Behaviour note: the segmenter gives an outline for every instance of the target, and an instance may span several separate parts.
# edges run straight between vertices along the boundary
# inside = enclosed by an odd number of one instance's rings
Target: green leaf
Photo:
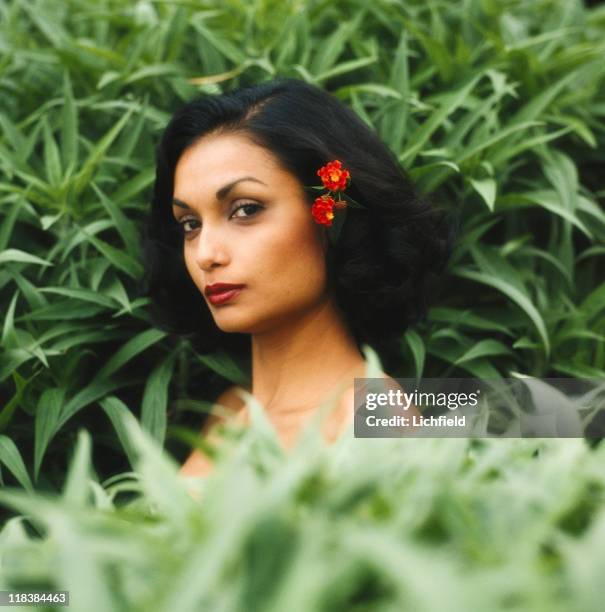
[[[538,205],[570,222],[583,232],[590,240],[594,239],[592,233],[584,223],[577,216],[574,211],[564,207],[561,202],[560,198],[555,191],[544,189],[525,192],[520,196],[528,201]]]
[[[551,85],[547,87],[537,95],[530,98],[528,103],[523,106],[510,120],[509,125],[516,124],[535,119],[555,100],[561,91],[579,77],[583,73],[591,71],[594,64],[594,61],[568,73],[561,78],[557,80]]]
[[[166,336],[165,332],[154,329],[149,329],[140,333],[131,339],[118,350],[105,364],[97,373],[96,380],[100,380],[109,377],[129,361],[142,352]]]
[[[503,151],[513,146],[513,136],[516,137],[518,132],[526,132],[529,128],[542,125],[542,122],[532,121],[516,125],[512,125],[498,130],[496,134],[486,139],[482,139],[474,145],[462,149],[462,154],[454,160],[458,165],[462,165],[475,156],[487,149],[494,147],[494,145],[500,145],[494,149],[497,155],[502,155]],[[507,146],[501,142],[510,139],[510,144]],[[490,159],[491,163],[494,164],[494,161]]]
[[[141,418],[141,426],[148,431],[159,444],[163,445],[166,431],[168,391],[170,382],[172,375],[176,354],[172,353],[166,360],[155,368],[149,377],[145,386],[142,403]]]
[[[147,65],[135,71],[124,80],[125,85],[131,84],[145,79],[165,77],[175,76],[180,74],[182,70],[178,64],[174,64],[168,63],[164,64],[160,63],[160,64]]]
[[[411,145],[398,159],[407,166],[411,165],[418,152],[422,149],[431,136],[442,124],[447,117],[452,113],[465,101],[483,74],[477,74],[471,78],[462,86],[455,91],[444,96],[440,105],[432,114],[415,132],[411,134],[408,141]]]
[[[44,159],[46,176],[49,183],[55,187],[61,182],[62,174],[61,164],[59,150],[52,134],[46,117],[43,117],[43,124],[44,148]]]
[[[29,491],[33,491],[33,487],[27,470],[20,453],[14,442],[8,437],[4,435],[0,435],[0,463],[4,464],[7,468],[15,477],[22,486]]]
[[[473,377],[485,379],[498,379],[502,377],[496,368],[492,365],[490,361],[483,359],[477,359],[470,361],[464,361],[459,364],[458,367],[469,372]]]
[[[400,35],[399,42],[393,60],[388,86],[400,94],[400,100],[393,103],[383,117],[380,132],[382,137],[393,151],[399,151],[405,135],[405,131],[408,120],[409,107],[408,100],[410,86],[409,79],[408,52],[408,33],[404,30]]]
[[[134,279],[137,280],[141,277],[144,271],[141,263],[129,254],[92,235],[85,234],[87,240],[97,248],[99,252],[105,256],[115,267],[121,270]]]
[[[491,247],[478,244],[470,247],[471,254],[481,271],[493,276],[505,279],[516,287],[521,292],[526,293],[525,287],[514,266],[509,263],[506,259]]]
[[[115,309],[116,303],[110,298],[103,295],[98,292],[86,289],[79,288],[55,287],[42,287],[38,290],[43,293],[59,294],[77,300],[93,303],[108,309]]]
[[[586,316],[587,320],[591,320],[599,314],[605,309],[605,283],[602,283],[591,291],[588,296],[586,296],[580,305],[579,310]]]
[[[120,399],[114,396],[111,396],[99,401],[99,403],[110,419],[114,427],[131,466],[136,470],[136,453],[132,445],[122,418],[124,414],[129,414],[130,410]]]
[[[81,409],[124,385],[123,381],[111,379],[101,378],[97,376],[90,384],[82,389],[64,405],[56,429],[58,432],[68,420]]]
[[[58,430],[57,429],[60,414],[64,401],[65,389],[61,388],[45,389],[40,398],[36,412],[35,421],[34,475],[34,479],[38,480],[39,470],[47,448],[50,441]]]
[[[134,109],[130,108],[116,123],[99,141],[93,148],[84,164],[74,180],[73,191],[75,196],[79,195],[88,185],[95,170],[110,147],[128,121]]]
[[[580,378],[602,380],[605,375],[605,369],[592,366],[588,364],[579,363],[575,362],[571,363],[564,363],[556,362],[551,364],[552,369],[556,371],[571,377]]]
[[[249,376],[233,358],[233,357],[223,351],[218,351],[211,354],[196,354],[197,358],[208,367],[231,382],[238,385],[247,385],[249,382]]]
[[[145,189],[155,181],[155,168],[146,168],[124,184],[112,194],[112,202],[117,206],[126,202],[135,196],[138,195]]]
[[[455,364],[460,365],[461,363],[482,357],[500,355],[506,354],[510,355],[512,351],[500,342],[492,339],[483,339],[478,342],[456,359]]]
[[[106,288],[105,290],[106,294],[122,306],[121,312],[125,311],[131,313],[132,309],[126,289],[118,277],[114,277]],[[112,317],[117,317],[119,313],[115,313]]]
[[[49,347],[49,350],[56,351],[63,353],[70,350],[71,348],[90,344],[106,342],[112,342],[116,340],[122,339],[124,335],[122,331],[118,330],[110,331],[104,327],[99,329],[83,331],[76,331],[61,338]]]
[[[467,230],[458,240],[455,246],[454,252],[452,255],[452,264],[456,263],[472,246],[478,242],[480,238],[496,224],[501,220],[497,217],[495,218],[489,218],[486,222],[478,224],[475,228]]]
[[[416,376],[417,380],[421,378],[423,373],[426,353],[424,342],[418,333],[412,329],[408,329],[405,333],[404,337],[406,342],[411,350],[415,365]]]
[[[43,230],[46,231],[56,223],[65,213],[62,211],[54,215],[43,215],[40,219],[40,224]]]
[[[21,348],[5,350],[0,355],[0,382],[2,382],[9,376],[21,365],[34,357],[32,353]]]
[[[79,430],[74,453],[69,463],[68,471],[62,497],[67,504],[77,507],[82,508],[86,506],[90,490],[89,482],[92,467],[91,462],[91,443],[90,434],[84,430]]]
[[[375,350],[367,343],[363,343],[361,347],[366,364],[366,378],[380,378],[382,374],[383,369],[381,361]]]
[[[563,276],[563,277],[571,288],[572,285],[572,279],[567,268],[563,264],[560,259],[559,259],[547,251],[529,246],[523,246],[519,251],[520,254],[539,258],[546,261]]]
[[[367,207],[359,203],[351,197],[348,195],[344,193],[339,193],[340,199],[347,201],[347,208],[366,209],[367,209]],[[339,214],[337,210],[335,214]]]
[[[558,151],[551,149],[544,149],[542,156],[544,160],[543,170],[545,175],[556,190],[563,208],[569,211],[575,211],[577,207],[578,175],[576,167],[568,156]]]
[[[185,524],[194,506],[194,501],[187,492],[181,481],[176,477],[179,466],[168,454],[162,452],[153,439],[143,430],[132,414],[123,410],[116,416],[122,420],[136,457],[135,461],[138,471],[141,475],[142,484],[150,501],[167,517],[176,524]]]
[[[577,199],[577,209],[592,217],[597,220],[605,226],[605,213],[601,207],[593,200],[578,194]]]
[[[375,63],[377,59],[376,55],[371,57],[364,57],[351,60],[340,63],[319,75],[315,76],[315,82],[319,84],[320,83],[331,78],[352,72],[362,67]]]
[[[18,249],[10,248],[0,252],[0,265],[6,262],[25,263],[30,263],[45,266],[53,266],[53,263],[31,254]]]
[[[520,348],[521,349],[538,349],[540,345],[536,342],[525,336],[516,340],[513,344],[513,348],[516,349]]]
[[[15,393],[11,399],[3,406],[0,412],[0,431],[4,431],[10,423],[17,408],[21,404],[24,393],[31,379],[24,379],[15,369],[11,372],[15,385]]]
[[[597,256],[601,256],[605,255],[605,246],[595,245],[588,248],[578,255],[576,259],[576,263],[578,263],[584,259],[591,257]]]
[[[192,20],[191,24],[204,39],[222,55],[228,59],[236,65],[242,64],[246,59],[242,49],[235,45],[227,38],[216,34],[210,29],[196,20]]]
[[[113,222],[109,219],[105,218],[94,221],[81,228],[77,226],[74,228],[70,239],[67,237],[56,247],[61,249],[61,255],[60,259],[61,263],[67,260],[71,252],[79,245],[87,241],[90,235],[95,235],[109,228],[113,228]],[[104,256],[101,260],[108,261]]]
[[[468,309],[464,310],[446,307],[432,307],[427,314],[427,319],[439,322],[467,327],[474,329],[494,331],[510,336],[514,333],[500,322],[483,317]]]
[[[11,275],[19,288],[22,295],[25,299],[30,309],[34,309],[45,305],[49,302],[43,295],[39,293],[37,289],[21,272],[13,270],[11,271]]]
[[[310,73],[316,76],[324,74],[333,67],[340,56],[348,39],[355,33],[363,15],[363,11],[357,13],[353,19],[338,24],[331,34],[323,39],[317,46],[314,58],[309,68]]]
[[[506,279],[480,272],[457,267],[452,270],[453,274],[461,277],[466,278],[491,287],[499,291],[520,307],[533,323],[542,341],[542,345],[546,356],[550,355],[550,343],[548,333],[543,318],[528,296],[523,293],[519,288]]]
[[[27,321],[43,321],[56,320],[61,321],[65,320],[66,316],[72,319],[81,319],[93,317],[103,311],[105,307],[102,307],[97,304],[85,303],[74,303],[73,299],[68,299],[64,300],[59,300],[49,305],[38,308],[34,311],[28,312],[20,316],[18,320]]]
[[[18,297],[19,297],[19,291],[16,291],[14,294],[6,313],[3,326],[0,344],[4,347],[12,346],[13,348],[17,346],[17,341],[14,323],[14,314]]]
[[[73,95],[69,74],[66,70],[64,74],[63,91],[63,111],[61,125],[61,150],[63,157],[63,164],[66,169],[66,174],[69,175],[74,171],[77,166],[78,160],[78,121],[77,110]]]
[[[493,178],[475,179],[470,178],[469,180],[472,186],[482,198],[491,212],[493,213],[496,195],[496,182]]]
[[[469,373],[474,377],[488,379],[499,379],[503,376],[487,360],[481,359],[477,359],[470,361],[464,361],[457,367]],[[428,353],[437,357],[445,362],[453,365],[458,357],[459,351],[459,347],[438,346],[433,343],[427,349]]]
[[[138,260],[142,259],[142,255],[140,247],[141,239],[134,223],[129,219],[125,215],[120,208],[99,189],[96,184],[92,183],[93,188],[99,197],[102,204],[109,214],[117,231],[122,239],[126,247],[128,252],[134,260]]]
[[[8,212],[3,212],[3,219],[0,228],[0,252],[5,250],[11,238],[12,233],[19,215],[19,213],[23,203],[21,197],[17,196]]]
[[[397,100],[401,100],[401,94],[390,87],[383,85],[372,83],[362,83],[364,84],[359,84],[341,87],[335,93],[338,97],[343,98],[351,97],[354,94],[362,92],[367,93],[371,93],[383,98],[393,98]]]

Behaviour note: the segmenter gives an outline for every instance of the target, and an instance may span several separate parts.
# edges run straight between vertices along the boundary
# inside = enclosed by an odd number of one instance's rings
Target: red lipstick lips
[[[213,305],[217,305],[225,303],[233,298],[240,293],[244,285],[240,284],[214,283],[206,287],[204,292],[205,294]]]

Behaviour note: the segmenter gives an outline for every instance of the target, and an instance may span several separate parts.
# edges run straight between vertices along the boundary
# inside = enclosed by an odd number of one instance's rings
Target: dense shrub
[[[198,355],[189,344],[152,328],[143,292],[142,226],[149,204],[158,134],[175,108],[200,92],[216,92],[281,76],[300,78],[327,88],[357,112],[385,141],[422,191],[461,217],[460,238],[438,300],[424,321],[400,337],[401,363],[395,376],[507,376],[513,371],[539,376],[601,377],[605,371],[605,218],[601,180],[605,123],[605,9],[568,0],[431,2],[287,1],[177,3],[74,0],[0,1],[0,298],[2,305],[0,372],[0,463],[4,484],[57,492],[67,486],[68,496],[86,504],[82,476],[63,482],[79,428],[95,431],[91,457],[101,480],[126,469],[130,449],[120,416],[133,411],[145,431],[179,460],[188,452],[183,425],[199,426],[203,409],[226,385],[247,379],[246,367],[222,354]],[[425,520],[426,531],[458,551],[459,575],[444,557],[436,566],[426,543],[412,556],[393,556],[393,563],[408,563],[411,573],[420,567],[459,591],[457,601],[476,602],[456,580],[468,566],[484,566],[486,580],[504,597],[490,609],[523,609],[542,600],[549,609],[570,609],[562,589],[590,605],[589,578],[573,561],[599,552],[590,544],[602,536],[603,517],[591,524],[593,509],[603,498],[589,481],[597,465],[579,442],[554,442],[538,462],[529,462],[528,445],[488,445],[472,476],[463,476],[476,447],[456,442],[450,450],[462,458],[448,480],[437,475],[451,446],[435,444],[416,474],[445,504],[425,500],[421,486],[392,488],[418,498],[419,516],[405,515],[410,498],[398,498],[407,536]],[[310,590],[326,609],[404,594],[406,587],[373,579],[386,568],[357,558],[342,567],[343,591]],[[43,581],[56,552],[87,549],[91,568],[105,554],[94,549],[93,532],[103,527],[102,511],[110,509],[113,538],[123,525],[98,485],[93,486],[98,512],[62,516],[49,505],[53,536],[90,528],[88,550],[76,534],[39,559]],[[173,536],[166,512],[155,523],[138,516],[132,552],[148,570],[160,568],[160,547]],[[587,490],[572,489],[554,512],[552,487],[562,486],[558,469],[575,464]],[[392,512],[396,505],[386,485],[380,495],[359,493],[359,516]],[[542,567],[546,574],[530,591],[506,595],[503,584],[514,572],[530,581]],[[560,539],[548,540],[555,521],[574,530],[595,529],[562,551]],[[265,578],[225,565],[225,571],[243,571],[237,596],[229,590],[217,606],[253,591]],[[289,533],[293,506],[286,505],[257,528]],[[534,492],[542,513],[520,512],[517,524],[506,516],[529,498],[517,497],[522,490]],[[508,529],[535,529],[517,564]],[[194,522],[182,541],[195,544],[208,524],[183,507],[180,517]],[[156,595],[134,582],[123,588],[124,601],[141,603]],[[357,492],[344,486],[334,491],[333,508],[353,508]],[[3,544],[26,541],[17,518],[2,531]],[[262,544],[243,534],[238,541],[253,565]],[[384,527],[374,518],[388,556],[397,520]],[[17,506],[26,515],[45,505],[36,496]],[[129,560],[128,538],[106,558]],[[43,545],[31,542],[20,553],[36,558]],[[498,472],[510,460],[519,482]],[[555,587],[558,572],[566,573],[573,586]],[[292,563],[308,563],[315,553],[303,551]],[[308,527],[307,547],[324,526]],[[339,556],[348,548],[319,539],[317,546],[338,546]],[[75,469],[87,454],[83,436]],[[363,549],[363,529],[350,541]],[[499,544],[486,544],[485,535],[499,534]],[[122,567],[110,579],[129,581]],[[228,534],[228,523],[207,523]],[[147,544],[156,552],[145,558]],[[348,530],[344,517],[337,529]]]

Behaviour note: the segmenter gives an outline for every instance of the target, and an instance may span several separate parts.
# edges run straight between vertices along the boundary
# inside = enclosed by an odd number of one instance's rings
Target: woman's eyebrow
[[[252,181],[257,182],[266,186],[266,183],[256,178],[251,176],[247,176],[235,180],[229,183],[218,189],[215,196],[218,201],[224,200],[232,189],[239,183],[245,181]],[[179,207],[191,210],[191,208],[189,205],[177,198],[173,198],[173,205]]]

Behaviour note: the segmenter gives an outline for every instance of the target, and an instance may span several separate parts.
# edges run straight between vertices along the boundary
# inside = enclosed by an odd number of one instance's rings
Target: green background
[[[102,481],[137,464],[136,455],[169,461],[139,448],[125,428],[133,412],[143,430],[181,461],[194,439],[186,426],[197,429],[218,388],[246,377],[239,364],[223,354],[204,356],[152,327],[140,289],[145,266],[140,241],[154,177],[154,150],[160,134],[175,108],[201,92],[216,93],[282,76],[301,78],[327,89],[356,111],[391,148],[424,194],[461,215],[461,233],[438,300],[424,322],[401,337],[401,376],[510,376],[516,372],[537,376],[602,377],[605,372],[605,225],[603,177],[605,117],[605,8],[564,0],[361,1],[149,2],[0,0],[0,297],[2,308],[0,370],[0,465],[5,486],[63,493],[76,510],[50,510],[40,518],[58,517],[51,530],[76,530],[87,542],[103,522],[91,526],[76,509],[119,507],[116,488],[105,506]],[[576,441],[476,443],[449,440],[419,447],[418,461],[399,479],[363,489],[364,475],[341,491],[342,502],[326,501],[313,466],[305,476],[260,452],[263,478],[277,478],[287,469],[324,516],[305,524],[330,568],[326,534],[358,520],[355,498],[370,506],[359,512],[386,536],[383,558],[440,576],[450,609],[488,609],[564,609],[590,602],[589,575],[605,558],[589,542],[567,549],[539,538],[566,530],[568,516],[573,533],[582,533],[603,508],[603,448]],[[409,590],[391,592],[387,568],[352,555],[332,591],[323,591],[309,550],[296,557],[287,546],[280,553],[300,566],[301,583],[282,582],[281,605],[299,591],[320,595],[306,609],[367,609],[415,601]],[[105,574],[103,553],[74,537],[63,545],[65,567],[45,556],[22,534],[51,584],[61,585],[78,567],[76,550],[88,551],[80,561],[98,580],[90,588],[110,610],[156,602],[157,593],[128,574],[118,515],[107,523],[108,557],[119,566],[111,580]],[[145,500],[162,511],[159,532],[147,531],[147,513],[135,516],[129,547],[145,575],[166,571],[158,549],[180,539],[223,551],[205,537],[205,527],[227,528],[216,515],[194,520],[167,498],[177,486],[175,476],[162,473],[162,488]],[[236,530],[233,548],[241,553],[233,584],[214,581],[213,605],[265,604],[269,577],[280,573],[270,563],[256,576],[256,555],[277,554],[295,522],[261,513],[250,540]],[[489,601],[473,577],[465,588],[459,580],[465,568],[501,568],[485,575],[492,589],[519,571],[520,596]],[[516,509],[526,544],[516,561],[507,541],[507,499],[527,499],[530,487],[543,496]],[[395,502],[413,499],[423,520],[399,523]],[[388,550],[395,533],[421,537],[417,548]],[[362,583],[369,607],[353,607],[349,586]],[[423,609],[441,609],[438,596],[419,587]],[[18,509],[26,514],[45,505],[30,492]],[[242,496],[260,494],[264,481],[258,473]],[[571,587],[562,594],[556,589],[567,562]],[[285,487],[284,507],[299,509],[297,494]],[[0,534],[6,545],[17,530],[15,521]],[[426,542],[432,539],[446,547],[434,556]],[[461,484],[447,488],[441,468]],[[89,484],[90,457],[100,481]],[[539,447],[550,459],[534,466]],[[166,609],[179,599],[176,589],[165,601]],[[187,584],[185,573],[171,576],[175,584]],[[217,485],[227,498],[231,490],[227,482]],[[563,488],[557,507],[551,489]],[[447,462],[446,448],[461,460]],[[185,515],[193,532],[182,531]],[[334,550],[347,557],[342,541]],[[173,571],[187,571],[174,560]]]

